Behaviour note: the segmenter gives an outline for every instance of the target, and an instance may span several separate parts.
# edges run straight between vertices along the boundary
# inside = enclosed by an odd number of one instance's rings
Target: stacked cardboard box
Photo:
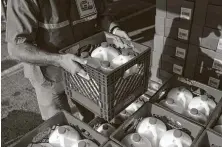
[[[196,0],[195,4],[195,8],[193,18],[193,22],[191,30],[189,50],[186,64],[185,73],[185,77],[192,78],[215,88],[222,89],[222,0]]]
[[[155,26],[156,34],[154,38],[154,47],[152,63],[151,72],[151,79],[158,82],[162,81],[163,73],[173,74],[184,75],[184,72],[187,54],[189,46],[190,34],[192,26],[193,15],[195,3],[191,0],[156,0],[156,11]]]

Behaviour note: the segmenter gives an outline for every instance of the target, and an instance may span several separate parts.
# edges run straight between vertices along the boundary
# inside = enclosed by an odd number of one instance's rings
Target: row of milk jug
[[[204,123],[208,120],[207,119],[212,112],[215,108],[216,106],[216,102],[215,102],[206,95],[199,95],[194,97],[191,91],[190,91],[184,87],[175,87],[177,88],[173,88],[168,92],[167,96],[168,97],[160,102],[160,103],[165,106],[172,110],[173,110],[178,113],[182,114],[191,118],[201,123]]]
[[[127,147],[171,147],[175,146],[180,147],[187,147],[191,146],[192,142],[192,141],[191,137],[187,134],[179,130],[175,129],[167,130],[167,128],[165,124],[160,120],[156,118],[152,117],[148,117],[146,118],[145,118],[138,124],[136,128],[136,132],[134,133],[129,134],[123,138],[121,142]]]
[[[81,57],[87,59],[89,63],[90,62],[95,62],[95,60],[90,60],[90,58],[96,59],[97,61],[95,64],[99,65],[100,69],[104,72],[107,73],[122,65],[126,63],[135,57],[135,55],[129,53],[131,52],[132,48],[128,48],[124,49],[121,50],[122,53],[121,53],[116,49],[108,44],[107,42],[104,42],[100,44],[102,45],[98,47],[92,51],[91,56],[90,56],[88,52],[83,52],[81,53]],[[135,65],[126,71],[125,72],[124,76],[128,76],[138,72],[138,68],[137,65]]]

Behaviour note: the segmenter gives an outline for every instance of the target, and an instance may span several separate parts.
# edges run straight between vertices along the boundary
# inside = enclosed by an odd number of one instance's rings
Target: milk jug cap
[[[149,123],[153,125],[157,123],[157,119],[155,118],[150,118],[149,121]]]
[[[89,53],[87,52],[82,52],[81,55],[82,58],[87,58],[89,55]]]
[[[108,43],[107,42],[103,42],[102,41],[101,46],[105,48],[108,47]]]
[[[128,50],[127,49],[123,49],[122,52],[123,57],[124,56],[128,56],[130,54]]]
[[[78,143],[78,147],[86,147],[86,142],[85,141],[81,141]]]
[[[182,132],[179,130],[175,130],[173,134],[175,136],[173,137],[180,138],[182,136]]]
[[[169,99],[168,98],[166,102],[169,104],[173,104],[174,102],[174,100],[170,98]]]
[[[63,127],[59,127],[58,131],[60,135],[61,134],[65,134],[66,130],[67,129]]]
[[[201,100],[203,101],[207,101],[208,99],[209,98],[205,95],[201,95]]]
[[[106,124],[103,125],[103,130],[108,130],[108,125]]]
[[[101,61],[101,65],[102,67],[106,67],[106,68],[110,67],[110,62],[108,61]]]
[[[134,140],[132,141],[139,142],[141,140],[141,136],[138,134],[133,134],[132,139]]]
[[[197,115],[198,114],[198,110],[196,108],[192,108],[190,112],[192,113],[190,114]]]

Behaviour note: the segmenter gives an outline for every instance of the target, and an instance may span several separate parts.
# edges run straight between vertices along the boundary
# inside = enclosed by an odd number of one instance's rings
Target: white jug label
[[[215,88],[219,88],[220,80],[212,77],[209,77],[208,85]]]
[[[186,19],[189,20],[191,19],[192,11],[192,9],[186,8],[181,7],[181,11],[180,18]]]
[[[174,64],[173,67],[173,72],[179,75],[182,75],[183,69],[183,67],[176,64]]]
[[[185,59],[186,54],[186,50],[179,47],[176,47],[176,51],[175,56],[180,58]]]
[[[222,60],[216,59],[215,58],[213,64],[212,68],[222,71]]]
[[[184,29],[179,28],[178,33],[178,38],[185,40],[188,40],[188,37],[189,31]]]
[[[221,50],[222,52],[222,38],[220,38],[218,43],[217,50]]]

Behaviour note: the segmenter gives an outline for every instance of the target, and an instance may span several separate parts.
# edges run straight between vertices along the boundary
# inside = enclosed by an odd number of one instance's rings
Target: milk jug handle
[[[90,79],[88,72],[86,75],[84,75],[81,73],[77,73],[78,75],[85,79],[89,81]]]

